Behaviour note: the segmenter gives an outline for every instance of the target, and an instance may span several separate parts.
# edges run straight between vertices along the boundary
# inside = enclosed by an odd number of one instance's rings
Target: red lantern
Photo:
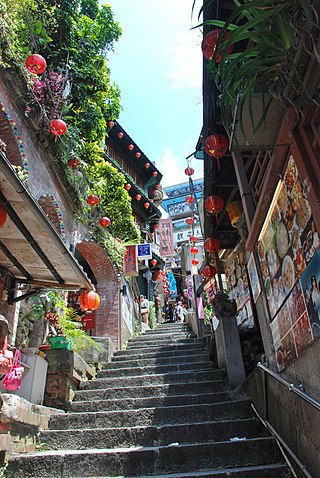
[[[190,167],[187,167],[184,172],[185,172],[186,175],[190,177],[191,176],[194,174],[194,169]]]
[[[147,209],[151,206],[150,205],[147,201],[145,204],[144,202],[144,208]]]
[[[223,209],[224,205],[224,201],[222,197],[215,195],[209,195],[205,201],[205,208],[208,213],[216,215]]]
[[[142,196],[139,194],[138,193],[135,197],[137,201],[140,201]]]
[[[5,207],[1,204],[0,205],[0,227],[1,229],[4,225],[6,221],[7,217],[7,215]]]
[[[198,238],[194,236],[191,236],[189,239],[190,243],[196,243],[198,240]]]
[[[155,170],[152,174],[153,177],[157,177],[158,176],[158,172],[156,171]]]
[[[134,145],[130,144],[129,143],[128,148],[131,152],[134,148]]]
[[[204,241],[204,250],[211,253],[218,252],[220,248],[220,242],[218,239],[211,237]]]
[[[217,45],[218,38],[221,30],[215,29],[206,34],[202,42],[201,46],[204,57],[208,60],[211,60],[214,55]],[[222,56],[224,50],[222,48],[217,55],[215,59],[217,63],[221,62]],[[230,34],[229,33],[224,34],[222,39],[219,40],[219,47],[222,43],[230,38]],[[233,45],[230,45],[227,50],[227,54],[233,53]]]
[[[68,166],[72,169],[74,170],[80,165],[81,161],[77,156],[72,156],[68,161]]]
[[[203,269],[202,271],[202,275],[206,278],[209,279],[213,277],[217,274],[217,269],[214,267],[210,265],[206,265]]]
[[[189,195],[187,196],[186,197],[186,202],[187,204],[191,204],[194,203],[195,199],[193,196]]]
[[[154,267],[156,265],[158,261],[156,259],[152,259],[151,262],[151,263]]]
[[[158,190],[159,188],[160,190],[160,184],[155,184],[154,187],[154,189]]]
[[[81,294],[79,299],[80,305],[81,310],[88,311],[93,311],[97,309],[99,307],[100,303],[100,295],[93,291],[86,291],[82,294]]]
[[[125,184],[125,188],[128,192],[130,190],[132,186],[130,185],[132,184],[127,183]]]
[[[194,258],[191,262],[193,266],[197,266],[199,264],[199,260]]]
[[[204,150],[208,155],[216,158],[220,158],[227,152],[229,145],[227,137],[223,135],[219,134],[212,134],[206,138],[204,145]],[[218,159],[218,167],[220,170],[220,163]]]
[[[138,160],[141,156],[141,153],[140,152],[136,152],[135,156]]]
[[[115,123],[112,121],[110,121],[107,123],[109,128],[113,128]]]
[[[107,217],[102,217],[99,222],[100,226],[106,228],[110,226],[111,224],[111,220]]]
[[[193,225],[194,223],[194,219],[192,218],[187,218],[185,222],[189,225]]]
[[[41,74],[45,71],[47,64],[46,65],[46,60],[40,55],[36,54],[32,54],[27,57],[25,62],[26,68],[27,68],[29,72],[40,75]]]
[[[153,230],[157,230],[158,228],[158,224],[154,224],[153,226]]]
[[[118,136],[119,139],[122,139],[123,137],[123,133],[122,132],[118,132],[117,136]]]
[[[195,246],[191,247],[190,250],[191,254],[192,254],[196,255],[199,251],[199,249]]]
[[[146,169],[149,169],[150,167],[150,163],[148,162],[147,161],[144,165]]]
[[[93,207],[98,205],[99,203],[99,198],[98,196],[93,194],[88,196],[86,201],[88,205]]]
[[[64,134],[66,134],[65,133],[67,129],[66,123],[62,120],[60,119],[53,119],[50,124],[50,128],[49,128],[51,133],[56,136],[60,136]]]

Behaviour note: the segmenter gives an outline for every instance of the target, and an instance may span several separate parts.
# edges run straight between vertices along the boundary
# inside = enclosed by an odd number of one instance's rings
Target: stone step
[[[49,451],[12,457],[7,469],[7,478],[72,478],[85,477],[138,476],[152,474],[165,474],[188,473],[200,470],[215,470],[223,468],[227,462],[229,467],[240,467],[256,465],[265,465],[274,463],[278,458],[278,452],[273,438],[263,437],[234,442],[228,441],[215,443],[185,444],[178,446],[149,447],[79,450],[65,450]]]
[[[197,337],[193,332],[189,331],[182,331],[180,332],[158,333],[154,332],[133,338],[128,340],[128,344],[136,343],[141,342],[147,342],[151,341],[158,342],[174,340],[179,339],[193,339]]]
[[[183,327],[179,328],[175,326],[171,327],[163,328],[158,327],[157,329],[153,330],[149,330],[144,333],[141,337],[145,336],[144,337],[156,335],[167,335],[171,334],[190,333],[194,334],[193,333],[192,329],[188,326]]]
[[[138,355],[139,358],[134,359],[131,357],[127,357],[127,359],[117,360],[112,360],[112,362],[105,364],[106,368],[110,369],[114,369],[127,368],[129,365],[135,367],[142,367],[156,365],[160,365],[183,364],[199,362],[208,362],[207,354],[203,353],[194,355],[168,356],[165,355],[158,358],[154,357],[150,358],[144,358],[142,354]]]
[[[119,351],[114,354],[112,360],[114,361],[121,360],[125,360],[131,357],[134,359],[139,358],[150,358],[173,357],[178,357],[182,355],[186,355],[190,356],[199,354],[206,353],[205,349],[204,344],[198,344],[189,346],[184,344],[182,345],[173,345],[150,350],[150,348],[146,348],[143,350],[129,350]]]
[[[198,371],[213,370],[213,366],[212,362],[207,361],[188,363],[157,365],[159,364],[152,365],[148,365],[139,367],[138,366],[134,366],[130,363],[128,363],[126,368],[107,368],[103,370],[98,371],[96,376],[99,380],[99,378],[104,378],[124,376],[135,376],[147,374],[164,374],[176,372],[193,371]]]
[[[90,449],[94,443],[95,448],[131,447],[136,446],[163,446],[175,443],[183,444],[188,443],[199,443],[227,441],[235,437],[246,437],[246,439],[264,435],[265,433],[260,424],[255,418],[248,418],[230,421],[231,420],[212,422],[202,422],[198,423],[160,426],[113,428],[103,428],[79,430],[49,430],[41,432],[41,440],[45,445],[46,450],[50,449],[54,450],[63,449]]]
[[[159,397],[159,396],[152,397],[134,398],[108,399],[94,398],[90,400],[75,401],[70,404],[70,411],[75,412],[90,412],[99,411],[132,409],[145,408],[152,408],[164,406],[175,406],[193,404],[215,403],[229,400],[229,391],[222,392],[202,394],[172,395]]]
[[[169,397],[173,395],[198,394],[203,394],[215,392],[222,392],[226,391],[226,386],[225,381],[219,380],[211,381],[197,381],[190,383],[178,383],[153,385],[129,386],[121,387],[80,390],[76,391],[75,401],[84,400],[115,399],[128,398],[157,397]]]
[[[222,402],[211,404],[203,404],[176,406],[169,406],[157,408],[145,408],[116,411],[72,413],[57,415],[51,417],[49,427],[53,430],[81,429],[111,427],[145,426],[171,424],[182,424],[196,422],[202,422],[226,419],[231,419],[248,418],[252,416],[252,411],[250,405],[250,401],[246,399],[232,401]]]
[[[212,370],[183,372],[175,372],[164,374],[150,374],[128,377],[118,377],[95,379],[90,381],[82,382],[79,387],[83,390],[103,388],[123,387],[126,386],[138,386],[151,385],[175,383],[200,381],[219,380],[224,379],[224,371],[213,369]]]
[[[203,344],[203,338],[169,338],[165,337],[160,339],[151,339],[144,338],[146,339],[141,341],[135,340],[131,342],[129,341],[127,346],[127,350],[143,348],[146,349],[150,347],[154,348],[158,348],[166,346],[188,344],[188,345],[195,344]]]

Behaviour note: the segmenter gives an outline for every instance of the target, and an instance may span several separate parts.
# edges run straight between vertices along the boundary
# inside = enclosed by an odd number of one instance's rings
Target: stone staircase
[[[247,397],[232,399],[226,383],[223,371],[215,369],[207,359],[203,340],[195,337],[186,324],[161,324],[157,329],[129,342],[127,350],[116,353],[106,369],[99,372],[95,380],[83,382],[69,413],[56,415],[51,418],[49,430],[42,432],[41,439],[45,450],[34,453],[15,455],[11,457],[6,472],[8,478],[48,478],[121,477],[184,478],[188,477],[207,478],[286,478],[290,476],[273,438],[268,435],[254,416]]]

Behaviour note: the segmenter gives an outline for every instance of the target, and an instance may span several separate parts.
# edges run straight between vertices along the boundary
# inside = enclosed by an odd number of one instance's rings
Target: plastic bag
[[[13,361],[11,370],[6,374],[3,380],[3,387],[10,391],[19,390],[20,390],[23,375],[24,371],[24,367],[21,366],[21,357],[20,350],[17,349],[15,353],[14,359]]]
[[[6,374],[11,370],[12,366],[12,360],[10,356],[8,356],[7,345],[7,338],[6,336],[2,350],[0,352],[0,374]]]

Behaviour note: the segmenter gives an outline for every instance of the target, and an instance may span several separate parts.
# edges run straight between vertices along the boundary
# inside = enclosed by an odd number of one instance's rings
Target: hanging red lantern
[[[131,152],[134,148],[134,145],[130,144],[129,143],[128,148]]]
[[[187,204],[191,204],[194,203],[195,199],[193,196],[189,195],[187,196],[186,197],[186,202]]]
[[[216,134],[216,133],[207,137],[204,144],[204,149],[205,153],[209,155],[218,159],[222,157],[227,152],[229,145],[227,137],[221,134]],[[218,167],[220,170],[220,163],[218,160]]]
[[[156,171],[155,170],[152,174],[153,177],[157,177],[158,176],[158,172]]]
[[[214,55],[217,45],[219,35],[221,30],[219,29],[215,29],[206,34],[202,42],[201,46],[204,57],[208,60],[211,60]],[[221,49],[217,55],[215,59],[217,63],[221,63],[222,56],[224,49]],[[219,40],[219,47],[222,43],[230,38],[230,34],[225,33],[222,39]],[[227,50],[227,54],[233,53],[233,45],[230,45]]]
[[[80,305],[81,310],[86,311],[93,311],[99,308],[100,302],[100,295],[93,291],[85,291],[85,292],[81,294],[79,299]]]
[[[74,170],[80,165],[81,161],[77,156],[72,156],[68,161],[68,166],[72,169]]]
[[[194,223],[194,219],[192,218],[187,218],[185,222],[189,225],[193,225]]]
[[[1,204],[0,205],[0,227],[1,229],[4,225],[6,221],[7,217],[7,215],[5,207]]]
[[[130,183],[126,183],[125,186],[125,188],[128,192],[130,190],[132,186],[131,185]]]
[[[63,120],[59,119],[55,119],[51,121],[50,126],[49,128],[51,133],[56,136],[59,136],[64,135],[67,129],[66,123]]]
[[[191,262],[193,266],[197,266],[199,264],[199,260],[195,258],[191,260]]]
[[[25,65],[29,72],[40,75],[41,74],[46,70],[46,66],[47,66],[45,58],[40,55],[36,54],[31,54],[26,58]]]
[[[218,252],[220,248],[220,241],[212,236],[204,241],[204,250],[211,253]]]
[[[184,172],[185,172],[186,175],[190,177],[191,176],[194,174],[194,169],[190,167],[187,167]]]
[[[136,152],[135,156],[138,160],[141,156],[141,153],[140,152]]]
[[[147,201],[145,204],[144,202],[144,208],[147,209],[151,206],[150,205]]]
[[[153,230],[157,230],[158,228],[158,224],[154,224],[153,226]]]
[[[217,274],[217,270],[214,266],[208,265],[207,265],[203,268],[202,273],[202,274],[205,278],[209,279],[213,277]]]
[[[223,209],[224,205],[224,201],[222,197],[215,195],[211,195],[206,198],[205,203],[205,208],[208,213],[216,215]]]
[[[194,236],[191,236],[189,239],[190,243],[196,243],[198,240],[198,238]]]
[[[113,128],[115,124],[113,121],[110,121],[107,123],[109,128]]]
[[[88,196],[86,201],[88,205],[93,207],[98,205],[99,203],[99,197],[96,195],[93,194]]]
[[[108,228],[111,224],[111,220],[107,217],[102,217],[99,222],[99,223],[101,227]]]
[[[190,250],[191,254],[192,254],[196,255],[199,251],[199,249],[195,246],[191,247]]]
[[[154,187],[154,189],[158,190],[159,188],[160,190],[160,184],[155,184]]]
[[[135,197],[137,201],[140,201],[142,196],[140,195],[142,194],[137,194]]]
[[[119,139],[122,139],[123,137],[123,133],[122,132],[118,132],[117,136],[118,136]]]
[[[164,278],[166,275],[167,274],[163,271],[161,271],[161,274]]]
[[[153,258],[151,261],[152,266],[155,266],[156,265],[158,261],[157,260]]]
[[[149,169],[150,167],[150,163],[148,162],[147,161],[144,165],[146,169]]]

